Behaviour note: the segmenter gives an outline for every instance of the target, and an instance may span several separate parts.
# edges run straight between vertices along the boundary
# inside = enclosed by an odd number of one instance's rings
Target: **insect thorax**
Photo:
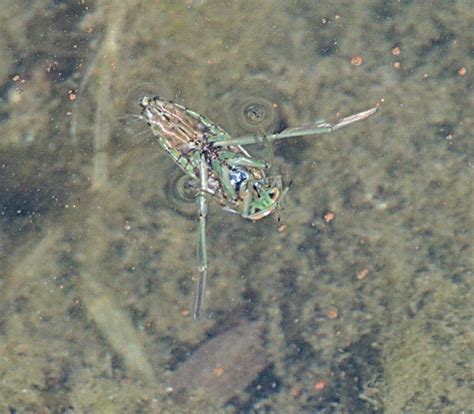
[[[142,117],[147,121],[160,144],[182,170],[191,177],[197,180],[200,175],[201,161],[201,156],[204,155],[208,169],[207,173],[208,179],[207,187],[209,192],[223,208],[229,211],[239,213],[242,217],[254,220],[260,219],[272,213],[277,206],[282,192],[281,177],[266,177],[263,168],[239,165],[235,159],[243,158],[255,161],[242,146],[213,146],[214,142],[230,139],[230,135],[224,130],[207,118],[192,111],[178,104],[156,97],[152,98],[144,97],[140,103],[142,110]]]

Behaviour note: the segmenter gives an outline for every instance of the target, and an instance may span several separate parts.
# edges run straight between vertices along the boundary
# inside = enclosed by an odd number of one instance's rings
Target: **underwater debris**
[[[151,365],[148,361],[146,355],[140,334],[135,330],[126,314],[115,303],[112,297],[106,293],[104,293],[105,289],[96,281],[94,275],[90,274],[86,271],[82,271],[82,286],[83,284],[82,294],[89,316],[95,323],[100,332],[108,342],[113,350],[124,360],[125,365],[130,373],[147,384],[152,385],[156,383],[156,378]]]
[[[260,372],[269,364],[263,350],[261,335],[263,326],[262,322],[247,322],[241,323],[235,327],[217,336],[204,344],[185,361],[175,372],[170,384],[174,392],[185,391],[198,391],[205,392],[206,398],[211,401],[223,404],[240,392],[257,377]]]

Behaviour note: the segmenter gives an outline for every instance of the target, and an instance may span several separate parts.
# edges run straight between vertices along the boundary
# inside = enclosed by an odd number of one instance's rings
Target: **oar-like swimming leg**
[[[298,127],[292,127],[275,134],[266,135],[264,138],[258,135],[244,136],[216,142],[212,145],[218,147],[236,145],[240,145],[244,146],[259,143],[264,141],[264,139],[270,142],[295,137],[328,133],[347,126],[353,123],[367,118],[377,111],[378,107],[375,107],[370,109],[341,119],[336,123],[332,124],[322,120],[320,120],[310,124],[306,124]]]
[[[194,314],[194,319],[199,318],[203,305],[206,286],[208,259],[207,261],[206,232],[207,204],[207,195],[209,194],[208,183],[208,166],[204,154],[201,154],[200,175],[200,192],[197,200],[199,213],[199,230],[198,253],[198,270],[199,274],[195,293]]]

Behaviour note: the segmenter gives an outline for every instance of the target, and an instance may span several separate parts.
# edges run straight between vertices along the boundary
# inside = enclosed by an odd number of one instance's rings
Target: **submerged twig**
[[[71,134],[73,141],[77,142],[77,131],[79,120],[79,104],[83,102],[81,98],[87,88],[93,90],[92,103],[95,107],[93,135],[93,171],[91,179],[92,189],[100,188],[107,184],[108,178],[108,161],[107,148],[111,138],[110,121],[113,115],[110,108],[110,100],[114,69],[119,59],[120,52],[119,41],[122,34],[125,15],[130,6],[125,2],[110,0],[100,0],[98,6],[98,13],[106,17],[107,21],[104,36],[93,60],[84,76],[79,89],[79,98],[76,103],[71,124]]]

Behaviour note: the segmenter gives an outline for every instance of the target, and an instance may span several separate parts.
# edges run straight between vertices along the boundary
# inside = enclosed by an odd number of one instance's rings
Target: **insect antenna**
[[[144,142],[144,143],[155,142],[154,136],[153,136],[148,129],[143,129],[135,124],[135,122],[128,122],[131,120],[140,120],[142,123],[145,118],[141,115],[135,114],[126,114],[115,118],[115,121],[113,125],[113,129],[123,130],[127,128],[130,129],[130,133],[128,134],[134,138],[138,138],[144,136],[147,138],[143,141],[139,141],[133,145],[138,145]]]

